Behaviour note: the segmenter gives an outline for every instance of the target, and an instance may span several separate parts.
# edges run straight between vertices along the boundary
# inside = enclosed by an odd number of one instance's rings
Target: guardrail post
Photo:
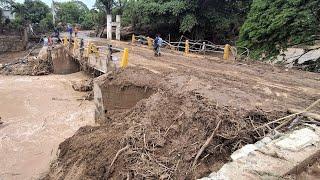
[[[190,40],[186,40],[185,45],[185,55],[188,55],[190,50],[189,41]]]
[[[132,43],[133,45],[136,41],[134,33],[132,36]]]
[[[66,46],[67,46],[68,42],[68,40],[66,36],[64,36],[63,41],[63,45]]]
[[[124,48],[124,51],[121,62],[120,63],[120,67],[122,68],[126,68],[128,64],[128,60],[129,52],[128,48]]]
[[[150,37],[147,37],[148,47],[150,49],[152,49],[152,41]]]
[[[75,36],[74,40],[73,53],[75,53],[75,52],[79,47],[78,40]]]
[[[224,60],[228,60],[230,56],[230,54],[231,46],[228,44],[226,44],[224,48],[224,53],[223,58]]]
[[[204,41],[202,47],[203,54],[205,54],[206,44]]]

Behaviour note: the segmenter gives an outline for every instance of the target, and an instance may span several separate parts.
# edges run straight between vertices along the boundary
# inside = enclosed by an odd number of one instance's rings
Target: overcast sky
[[[87,5],[90,10],[93,6],[95,2],[95,0],[80,0],[83,2]],[[50,8],[51,6],[52,0],[40,0],[42,1],[49,5]],[[56,2],[65,2],[69,0],[67,0],[53,0]],[[14,0],[17,2],[24,2],[24,0]]]

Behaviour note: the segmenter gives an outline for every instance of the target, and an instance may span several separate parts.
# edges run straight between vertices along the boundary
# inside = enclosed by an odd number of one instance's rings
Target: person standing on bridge
[[[160,36],[160,34],[157,34],[156,38],[154,40],[153,44],[155,55],[156,56],[161,56],[160,47],[162,46],[163,40]]]
[[[79,30],[78,26],[76,24],[75,27],[75,32],[74,30],[75,34],[75,37],[77,37]]]
[[[73,30],[71,25],[69,24],[68,23],[67,30],[69,32],[70,40],[72,37]]]

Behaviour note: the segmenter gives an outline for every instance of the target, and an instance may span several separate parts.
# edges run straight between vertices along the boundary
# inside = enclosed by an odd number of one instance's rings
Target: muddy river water
[[[74,91],[71,86],[73,81],[79,81],[87,78],[84,74],[80,73],[66,75],[30,76],[4,76],[0,75],[0,116],[3,123],[0,127],[0,180],[5,179],[36,179],[45,174],[49,167],[51,161],[55,159],[58,146],[62,141],[71,136],[82,126],[87,125],[94,125],[94,106],[93,102],[79,100],[84,96],[84,93]]]

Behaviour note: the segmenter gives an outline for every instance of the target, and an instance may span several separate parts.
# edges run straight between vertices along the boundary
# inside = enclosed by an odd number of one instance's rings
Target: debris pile
[[[93,89],[93,79],[87,79],[89,80],[84,80],[76,82],[73,82],[72,87],[75,91],[85,92],[90,91],[94,90]]]
[[[44,179],[59,178],[63,179],[71,176],[89,179],[122,179],[126,178],[135,179],[151,178],[156,179],[177,179],[181,177],[194,178],[204,176],[217,169],[228,160],[231,153],[247,144],[252,143],[263,138],[270,128],[275,128],[277,124],[272,124],[268,127],[256,128],[278,117],[282,117],[285,113],[281,112],[265,113],[259,109],[248,110],[229,106],[222,106],[194,91],[178,92],[173,90],[150,87],[156,91],[148,98],[140,101],[133,107],[129,109],[122,109],[108,110],[106,120],[98,127],[87,126],[80,129],[76,134],[60,144],[57,162],[52,165],[50,172]],[[215,129],[217,129],[207,147],[195,159],[201,148]],[[123,86],[140,86],[123,81]],[[110,84],[114,83],[116,77],[110,77]]]
[[[53,67],[52,62],[48,56],[47,51],[47,47],[43,47],[40,51],[38,56],[27,56],[17,60],[17,61],[10,63],[4,64],[0,66],[0,74],[11,75],[33,75],[31,76],[45,75],[49,74],[53,71]]]

